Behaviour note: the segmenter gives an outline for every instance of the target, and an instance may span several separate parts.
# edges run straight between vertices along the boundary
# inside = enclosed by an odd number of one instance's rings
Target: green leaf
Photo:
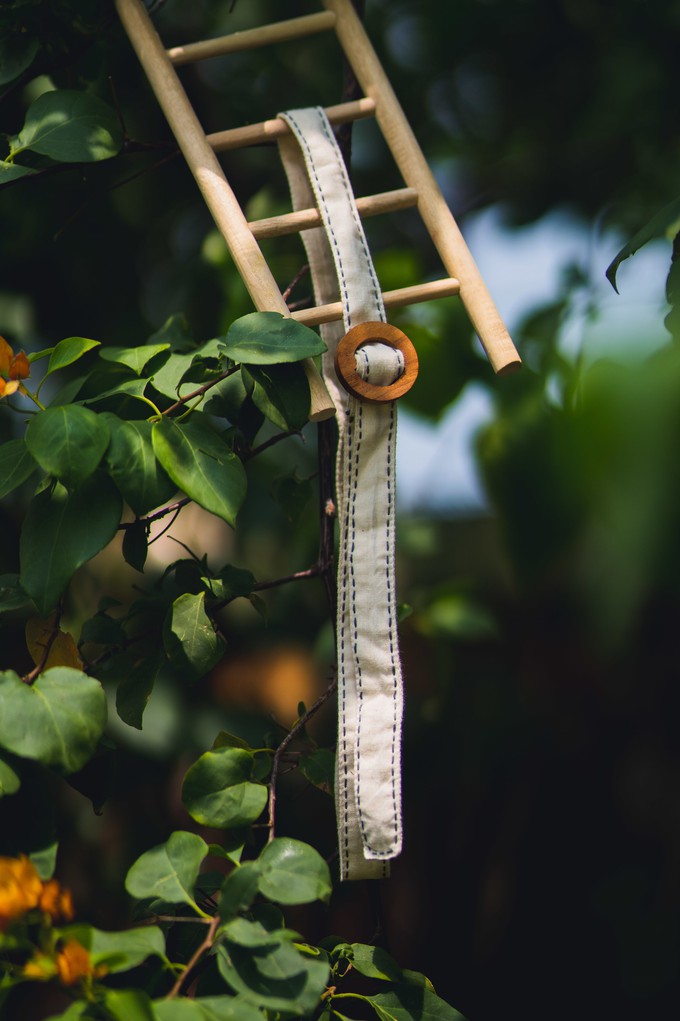
[[[183,378],[190,371],[196,352],[192,351],[187,353],[171,353],[161,366],[156,368],[151,377],[152,384],[158,392],[174,400],[196,387],[188,380],[183,391],[182,384]],[[197,369],[196,375],[200,374]]]
[[[0,798],[5,796],[14,794],[20,788],[21,782],[19,774],[14,769],[5,756],[0,756]]]
[[[119,716],[126,724],[141,731],[144,712],[163,665],[163,659],[159,656],[141,660],[127,673],[119,684],[116,691],[116,709]]]
[[[197,822],[216,828],[231,828],[246,825],[255,821],[261,813],[267,801],[267,789],[265,785],[250,782],[254,760],[253,754],[243,749],[225,747],[204,753],[190,768],[185,775],[182,790],[182,800],[189,813]]]
[[[152,424],[146,421],[125,421],[109,412],[101,415],[109,427],[111,438],[106,455],[107,468],[127,503],[138,516],[144,515],[169,500],[176,493],[177,487],[158,462],[152,444]]]
[[[216,996],[214,997],[200,997],[194,1000],[183,998],[172,1000],[158,1000],[153,1003],[156,1021],[263,1021],[263,1013],[240,997]]]
[[[136,375],[140,374],[148,362],[159,353],[170,349],[170,345],[167,341],[162,343],[141,345],[134,347],[103,347],[99,354],[102,359],[122,364],[131,369]]]
[[[89,951],[94,966],[105,965],[108,973],[114,974],[135,968],[150,956],[165,957],[165,936],[158,926],[148,926],[123,931],[109,932],[100,930],[88,925],[77,924],[65,927],[60,931],[63,938],[74,938]]]
[[[141,990],[105,990],[104,1002],[109,1016],[117,1021],[155,1021],[155,1016],[151,1001],[145,992]]]
[[[27,448],[24,439],[12,439],[0,445],[0,499],[6,496],[30,477],[37,468],[37,464]]]
[[[48,408],[33,417],[26,431],[26,444],[31,454],[45,472],[54,476],[70,488],[79,485],[92,475],[98,466],[108,445],[110,436],[106,422],[94,412],[76,405],[67,405],[62,407]]]
[[[142,398],[149,383],[149,379],[143,379],[135,378],[133,379],[126,379],[116,385],[85,399],[82,403],[89,404],[99,403],[98,402],[116,397],[128,397],[142,400],[149,408],[149,401]]]
[[[31,65],[39,48],[39,40],[28,33],[19,31],[12,33],[7,33],[4,37],[0,37],[0,84],[5,84],[12,81]]]
[[[332,794],[334,789],[335,779],[335,754],[332,749],[324,748],[317,748],[310,752],[300,755],[299,766],[301,771],[307,780],[315,786],[327,793]]]
[[[14,672],[8,671],[0,674],[0,745],[15,754],[72,773],[82,768],[94,753],[107,719],[106,697],[98,681],[77,670],[67,667],[55,667],[40,675],[33,685],[24,684]]]
[[[367,999],[374,1007],[382,1010],[397,1021],[465,1021],[464,1016],[440,998],[428,988],[409,984],[398,986],[392,990],[375,996],[368,996]],[[378,1013],[379,1018],[385,1016]]]
[[[123,139],[122,130],[115,112],[110,106],[93,94],[71,90],[61,89],[44,93],[35,100],[28,109],[24,125],[17,138],[12,141],[12,153],[16,154],[26,148],[61,162],[91,162],[107,159],[116,155],[121,147]]]
[[[137,520],[129,524],[124,532],[122,546],[123,559],[138,572],[143,573],[148,553],[148,526],[143,520]]]
[[[240,946],[253,948],[264,947],[274,947],[285,941],[286,937],[279,932],[266,929],[260,922],[250,920],[240,917],[235,917],[227,922],[221,929],[226,941]]]
[[[186,831],[173,832],[167,842],[146,852],[133,864],[126,877],[125,884],[127,891],[138,899],[158,898],[167,903],[186,903],[201,913],[194,900],[193,893],[201,865],[208,852],[208,846],[200,836]]]
[[[240,460],[213,431],[194,415],[189,422],[180,424],[166,419],[153,425],[152,440],[154,450],[157,458],[170,477],[187,495],[201,506],[220,517],[233,526],[246,493],[246,475]]]
[[[318,852],[309,845],[298,840],[286,837],[275,839],[265,847],[258,860],[261,874],[259,883],[261,893],[266,897],[280,904],[301,904],[319,900],[326,901],[330,898],[332,887],[328,865]]]
[[[205,611],[205,591],[195,594],[186,591],[174,601],[165,619],[163,630],[163,641],[167,656],[172,666],[195,679],[204,676],[222,657],[225,647],[223,639],[216,633],[211,621]]]
[[[354,942],[351,946],[351,960],[354,968],[360,973],[370,978],[391,982],[399,982],[402,978],[402,971],[392,957],[382,948]]]
[[[623,261],[633,255],[642,247],[650,241],[665,236],[674,236],[680,228],[680,198],[676,198],[661,210],[643,227],[632,238],[619,252],[606,270],[606,276],[618,294],[616,278],[618,269]]]
[[[255,312],[240,318],[231,325],[221,345],[228,357],[236,362],[263,365],[295,362],[308,357],[313,357],[322,353],[327,349],[326,345],[313,330],[277,312]]]
[[[0,186],[10,182],[35,173],[36,171],[31,168],[14,163],[4,161],[0,161]]]
[[[210,593],[214,598],[227,601],[240,597],[249,597],[256,583],[256,579],[250,571],[238,568],[227,564],[220,572],[217,578],[205,576],[202,579],[208,588]]]
[[[228,920],[240,913],[249,909],[258,893],[259,868],[255,862],[247,862],[232,871],[225,879],[222,885],[218,909],[220,916],[223,920]]]
[[[105,474],[97,473],[76,489],[68,492],[60,483],[38,493],[29,505],[20,540],[21,586],[34,601],[40,613],[45,616],[53,609],[75,570],[101,550],[115,535],[122,511],[121,498],[113,482]]]
[[[96,347],[100,346],[100,342],[86,338],[78,337],[70,337],[62,340],[52,349],[45,378],[58,371],[74,363],[89,351]]]
[[[308,421],[310,406],[310,395],[309,386],[303,368],[298,363],[290,365],[276,365],[263,367],[251,366],[241,369],[244,377],[248,376],[253,384],[252,401],[264,416],[284,431],[299,431]]]
[[[304,955],[288,942],[269,948],[263,948],[258,952],[231,944],[228,948],[222,945],[217,949],[218,967],[221,975],[233,990],[257,1007],[305,1015],[312,1012],[318,1004],[329,976],[329,968],[326,961]]]

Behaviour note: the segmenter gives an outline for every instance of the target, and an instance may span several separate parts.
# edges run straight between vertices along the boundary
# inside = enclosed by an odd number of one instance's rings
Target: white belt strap
[[[337,410],[339,441],[336,481],[339,527],[337,635],[339,719],[336,794],[341,873],[343,879],[380,878],[388,873],[388,861],[400,854],[402,839],[401,802],[401,727],[403,707],[402,677],[398,646],[394,575],[396,404],[361,403],[344,391],[335,376],[334,355],[339,339],[352,327],[363,322],[386,321],[382,297],[344,163],[323,109],[315,108],[281,113],[293,132],[279,142],[295,208],[319,207],[324,227],[303,232],[317,304],[342,300],[345,325],[334,323],[320,327],[328,349],[323,361],[324,378]],[[402,354],[377,342],[357,350],[357,372],[377,385],[388,385],[404,371]]]

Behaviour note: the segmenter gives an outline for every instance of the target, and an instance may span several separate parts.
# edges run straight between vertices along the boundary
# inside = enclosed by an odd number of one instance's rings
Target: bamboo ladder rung
[[[318,208],[310,208],[248,222],[255,239],[273,238],[301,232],[320,226],[322,222]],[[418,192],[413,188],[404,188],[355,199],[357,209],[362,219],[415,206],[418,201]]]
[[[213,133],[206,135],[207,142],[215,152],[231,150],[272,141],[290,132],[289,126],[280,118],[274,118],[266,121]],[[358,100],[328,107],[324,110],[331,124],[340,124],[375,115],[376,107],[375,100],[363,98]]]
[[[395,308],[446,297],[457,295],[460,290],[459,280],[452,278],[446,278],[381,293],[386,308]],[[343,304],[339,301],[307,309],[290,312],[291,317],[302,324],[312,327],[330,322],[339,321],[343,319]]]
[[[289,41],[330,30],[335,27],[336,17],[333,12],[326,11],[270,24],[252,29],[235,32],[224,36],[173,47],[166,50],[169,60],[176,66],[272,44]]]

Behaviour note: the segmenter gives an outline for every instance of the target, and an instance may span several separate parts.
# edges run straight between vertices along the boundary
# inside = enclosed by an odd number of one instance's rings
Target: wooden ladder
[[[520,367],[520,358],[457,225],[443,197],[387,77],[350,0],[321,0],[324,11],[166,50],[141,0],[115,0],[118,13],[187,163],[220,230],[254,304],[258,311],[277,311],[309,326],[342,319],[341,302],[290,312],[258,244],[258,239],[286,235],[320,225],[318,209],[308,209],[248,223],[215,153],[276,139],[290,129],[279,118],[206,135],[174,68],[178,65],[333,30],[364,93],[364,98],[325,109],[332,125],[374,115],[404,180],[405,188],[357,199],[359,214],[364,217],[416,206],[448,273],[446,278],[382,293],[386,309],[458,294],[496,374],[507,374]],[[335,413],[330,398],[312,361],[304,363],[312,394],[311,419],[319,420]]]

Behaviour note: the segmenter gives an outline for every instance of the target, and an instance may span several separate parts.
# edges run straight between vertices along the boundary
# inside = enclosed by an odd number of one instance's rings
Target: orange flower
[[[24,854],[17,858],[0,857],[0,932],[6,931],[13,921],[38,906],[43,889],[43,885],[33,863]]]
[[[43,886],[38,905],[42,911],[50,917],[53,922],[66,921],[72,920],[74,913],[72,898],[70,891],[61,887],[57,880],[50,878]]]
[[[70,939],[65,942],[62,948],[57,954],[55,961],[56,970],[59,980],[63,985],[70,986],[75,984],[81,979],[89,977],[101,977],[108,970],[103,966],[95,967],[92,963],[89,953],[81,944],[74,939]]]
[[[0,398],[11,395],[21,388],[21,380],[28,378],[30,374],[30,365],[26,354],[22,351],[15,355],[13,350],[4,338],[0,336]]]

